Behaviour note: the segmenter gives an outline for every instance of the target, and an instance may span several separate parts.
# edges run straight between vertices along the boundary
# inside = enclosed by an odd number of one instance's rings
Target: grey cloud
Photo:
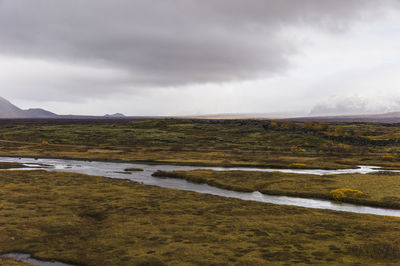
[[[347,97],[334,97],[324,102],[320,102],[313,107],[309,114],[313,116],[320,115],[341,115],[364,114],[371,114],[384,113],[389,112],[398,111],[400,106],[400,100],[396,97],[391,97],[390,99],[383,97],[384,98],[375,97],[374,99],[356,96],[351,96]]]
[[[129,73],[130,78],[120,81],[131,86],[177,86],[196,83],[219,82],[248,79],[284,72],[290,67],[290,57],[300,49],[279,34],[285,27],[306,25],[332,31],[345,30],[352,21],[370,18],[375,11],[394,6],[395,1],[380,1],[358,0],[336,1],[306,0],[297,1],[253,0],[166,0],[160,1],[138,0],[92,0],[78,1],[56,0],[1,0],[0,5],[0,54],[40,58],[117,69]],[[86,89],[96,91],[96,82]]]
[[[342,99],[331,99],[331,102],[320,103],[314,106],[309,115],[333,115],[354,114],[359,114],[368,113],[372,111],[368,109],[368,104],[366,100],[358,98],[346,98]]]

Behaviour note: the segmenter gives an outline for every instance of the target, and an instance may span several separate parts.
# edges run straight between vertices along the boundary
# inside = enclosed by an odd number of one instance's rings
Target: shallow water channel
[[[162,187],[215,195],[232,198],[284,205],[298,206],[307,208],[324,209],[349,212],[380,215],[396,216],[400,218],[400,210],[388,209],[355,205],[351,204],[334,202],[329,200],[311,199],[283,196],[277,196],[262,194],[256,191],[251,193],[236,192],[217,188],[204,184],[197,184],[189,182],[185,180],[172,178],[160,178],[152,177],[152,174],[158,170],[166,171],[183,170],[208,169],[219,171],[231,171],[235,170],[246,171],[280,172],[291,173],[320,175],[360,173],[363,174],[379,172],[379,167],[369,166],[361,166],[356,169],[324,170],[318,169],[275,169],[253,168],[246,168],[236,167],[232,168],[189,166],[161,165],[151,165],[135,163],[124,163],[74,160],[60,159],[43,159],[4,157],[0,157],[0,162],[17,162],[26,165],[30,170],[35,169],[44,169],[50,171],[61,171],[78,173],[115,178],[127,179],[147,185],[152,185]],[[123,170],[127,168],[140,168],[144,171],[132,172],[129,174]],[[400,172],[399,170],[384,170],[394,172]]]
[[[10,253],[2,255],[2,257],[9,258],[11,258],[15,260],[21,261],[35,265],[42,266],[71,266],[73,265],[63,263],[61,262],[54,261],[54,262],[47,261],[43,261],[32,258],[30,254],[22,253]]]

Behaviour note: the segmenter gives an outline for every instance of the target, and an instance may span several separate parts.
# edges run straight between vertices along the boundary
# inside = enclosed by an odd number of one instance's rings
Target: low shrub
[[[338,201],[343,201],[341,200],[345,199],[352,198],[350,199],[358,198],[363,195],[363,192],[362,192],[358,190],[347,188],[339,188],[341,189],[337,189],[330,191],[330,193],[334,199]]]

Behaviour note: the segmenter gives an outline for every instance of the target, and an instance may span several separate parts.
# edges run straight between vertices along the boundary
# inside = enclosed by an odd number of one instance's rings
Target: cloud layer
[[[253,0],[245,1],[237,0],[197,1],[179,0],[167,0],[157,3],[146,0],[113,1],[103,0],[67,1],[54,0],[3,0],[0,5],[0,49],[2,53],[45,58],[122,69],[130,73],[135,84],[158,85],[176,85],[253,78],[258,75],[282,71],[288,67],[290,55],[297,50],[293,43],[279,35],[283,27],[302,24],[333,30],[342,30],[347,28],[349,22],[367,17],[371,10],[376,8],[376,2],[355,0],[345,1],[327,1],[311,0],[295,1]]]
[[[377,20],[390,9],[397,8],[397,1],[378,1],[358,0],[336,1],[304,0],[295,1],[255,0],[168,0],[160,1],[138,0],[94,0],[76,1],[54,0],[0,0],[0,69],[4,70],[0,76],[0,86],[5,94],[22,99],[62,101],[75,101],[120,94],[141,95],[150,89],[167,90],[178,87],[184,90],[192,85],[205,84],[216,84],[215,89],[222,83],[268,78],[283,75],[295,67],[292,58],[303,51],[302,36],[295,36],[287,33],[293,31],[300,33],[308,29],[339,35],[349,30],[353,24]]]

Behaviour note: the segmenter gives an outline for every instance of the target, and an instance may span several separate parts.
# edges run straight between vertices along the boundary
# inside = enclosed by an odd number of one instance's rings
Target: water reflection
[[[291,173],[320,175],[335,174],[348,174],[359,173],[364,174],[382,171],[378,167],[370,166],[361,166],[356,169],[324,170],[320,169],[275,169],[253,168],[244,168],[236,167],[232,168],[212,167],[161,165],[150,165],[134,163],[123,163],[73,160],[59,159],[42,159],[24,158],[0,157],[0,162],[18,162],[24,164],[31,169],[44,169],[50,171],[59,171],[72,172],[114,178],[129,179],[143,184],[176,189],[239,199],[284,205],[288,205],[319,209],[325,209],[358,213],[395,216],[400,217],[400,210],[388,209],[333,202],[328,200],[310,199],[282,196],[265,195],[258,192],[248,193],[244,193],[221,189],[204,184],[195,184],[182,179],[166,178],[158,178],[152,177],[152,174],[158,170],[166,171],[183,170],[208,169],[219,171],[233,171],[237,170],[246,171],[278,172]],[[140,168],[144,171],[127,173],[123,170],[127,168]],[[400,171],[396,170],[389,170],[387,171],[399,173]]]

